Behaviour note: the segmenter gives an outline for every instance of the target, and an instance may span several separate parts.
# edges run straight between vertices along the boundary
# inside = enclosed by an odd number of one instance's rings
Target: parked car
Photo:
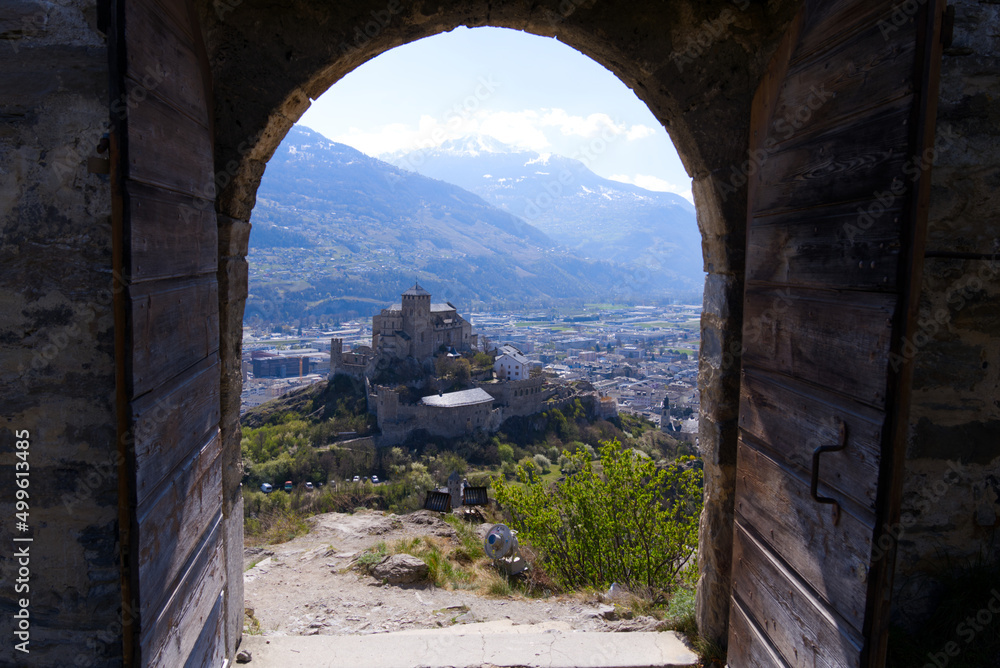
[[[379,479],[377,475],[373,475],[371,478],[371,480],[373,484],[377,484],[379,483]]]
[[[287,492],[291,492],[293,489],[293,485],[292,481],[286,481],[284,485],[284,490]]]
[[[306,482],[305,484],[305,488],[308,490],[313,490],[314,488],[314,486],[312,482]]]
[[[352,482],[356,483],[360,482],[360,477],[358,476],[354,476]]]
[[[262,483],[260,488],[262,492],[267,493],[269,493],[273,491],[273,487],[271,484],[267,483]]]

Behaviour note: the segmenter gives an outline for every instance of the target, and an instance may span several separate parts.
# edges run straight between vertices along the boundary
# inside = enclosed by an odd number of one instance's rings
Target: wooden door
[[[126,556],[125,644],[126,666],[221,666],[226,655],[224,619],[226,568],[222,522],[219,332],[219,302],[217,280],[218,239],[213,186],[213,152],[207,59],[192,3],[181,0],[121,0],[114,3],[111,49],[113,66],[111,113],[114,124],[115,259],[118,346],[120,439],[127,468],[127,505],[121,515]]]
[[[893,556],[881,529],[899,515],[898,467],[907,408],[908,366],[902,343],[913,328],[914,292],[918,290],[922,236],[929,173],[919,156],[932,141],[941,4],[862,0],[808,0],[796,18],[757,93],[753,109],[744,326],[728,664],[733,668],[772,666],[846,667],[881,666]]]

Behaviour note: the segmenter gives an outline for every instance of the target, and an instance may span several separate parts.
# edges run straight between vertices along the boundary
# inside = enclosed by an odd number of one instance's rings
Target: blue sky
[[[512,30],[492,28],[461,29],[398,47],[355,69],[314,102],[298,123],[371,155],[415,150],[463,135],[483,134],[542,153],[554,153],[569,157],[590,156],[586,165],[599,175],[656,190],[676,192],[690,199],[690,181],[665,130],[632,91],[601,65],[559,41]]]

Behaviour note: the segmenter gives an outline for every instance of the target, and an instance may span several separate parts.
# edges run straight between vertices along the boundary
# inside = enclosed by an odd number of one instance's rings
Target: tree
[[[690,458],[682,458],[661,469],[651,460],[639,456],[616,441],[601,444],[602,475],[598,475],[585,454],[564,452],[560,461],[567,470],[578,470],[548,489],[523,466],[516,467],[518,485],[497,477],[493,482],[496,499],[509,512],[511,524],[540,555],[555,578],[566,587],[593,586],[603,588],[615,582],[626,587],[668,591],[676,585],[680,577],[691,574],[702,501],[702,472]]]
[[[513,462],[515,457],[514,450],[510,444],[502,443],[497,448],[499,459],[503,462]]]

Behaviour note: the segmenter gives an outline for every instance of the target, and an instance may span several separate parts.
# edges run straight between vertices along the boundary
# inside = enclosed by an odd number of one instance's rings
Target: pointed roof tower
[[[429,297],[430,293],[423,289],[419,284],[420,283],[415,282],[414,286],[401,294],[405,297],[421,296],[425,296]]]

